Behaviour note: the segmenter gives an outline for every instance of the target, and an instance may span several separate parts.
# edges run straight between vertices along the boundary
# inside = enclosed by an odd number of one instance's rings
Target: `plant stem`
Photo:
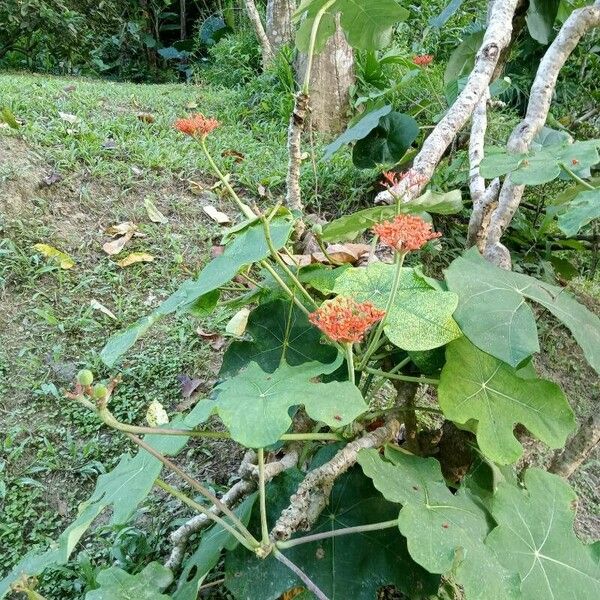
[[[255,546],[251,545],[247,539],[236,529],[229,524],[220,517],[175,488],[171,486],[162,480],[157,478],[154,483],[158,487],[159,487],[191,508],[204,515],[208,518],[221,526],[237,539],[241,544],[254,553]]]
[[[224,175],[216,164],[207,148],[205,138],[202,136],[199,140],[201,147],[211,167],[236,203],[245,217],[252,220],[256,219],[256,215],[249,206],[244,203],[239,197]]]
[[[348,371],[348,375],[349,381],[353,384],[355,384],[354,355],[353,357],[353,344],[350,342],[344,344]]]
[[[237,527],[241,534],[245,537],[248,542],[256,547],[261,545],[248,530],[245,526],[229,507],[222,502],[205,487],[196,480],[190,476],[174,463],[153,448],[143,440],[132,434],[126,434],[134,443],[145,450],[161,462],[180,477],[194,489],[205,497],[215,505],[221,512],[229,517]]]
[[[580,177],[571,169],[564,163],[560,163],[560,167],[567,172],[568,175],[575,181],[590,190],[595,190],[598,189]]]
[[[302,303],[290,289],[273,268],[266,260],[262,260],[264,261],[260,261],[261,266],[267,270],[275,280],[278,284],[288,295],[300,310],[302,310],[308,316],[310,312]]]
[[[273,548],[273,553],[276,559],[278,560],[294,573],[304,584],[308,590],[313,593],[318,600],[330,600],[307,575],[294,563],[275,548]]]
[[[313,61],[315,50],[318,31],[321,21],[327,10],[338,0],[328,0],[317,13],[314,18],[310,36],[309,45],[307,54],[308,58],[302,92],[307,95],[310,93],[310,83],[312,71]]]
[[[398,526],[398,519],[366,525],[356,526],[329,531],[305,536],[287,541],[277,542],[276,545],[278,549],[287,549],[299,545],[334,537],[358,533],[368,532],[381,530]]]
[[[283,441],[340,441],[344,439],[341,435],[334,433],[296,433],[292,434],[286,434],[279,438]]]
[[[265,472],[264,449],[260,447],[257,452],[259,477],[259,492],[260,514],[261,522],[262,544],[266,547],[269,543],[269,533],[267,520],[265,484]]]
[[[393,306],[399,287],[403,264],[407,252],[397,253],[396,260],[396,268],[391,292],[387,302],[383,319],[379,322],[374,335],[358,367],[358,370],[363,370],[371,356],[378,348],[381,336],[391,308]]]
[[[428,378],[424,377],[416,377],[396,374],[365,367],[363,370],[364,372],[380,376],[385,378],[394,380],[418,383],[422,383],[434,385],[439,385],[439,379]]]

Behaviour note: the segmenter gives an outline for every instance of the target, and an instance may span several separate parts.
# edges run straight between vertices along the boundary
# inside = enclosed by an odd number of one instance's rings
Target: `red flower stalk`
[[[174,127],[181,132],[194,137],[198,136],[201,137],[205,137],[221,124],[216,119],[208,118],[201,114],[196,114],[189,118],[175,120]]]
[[[422,67],[426,67],[430,65],[433,61],[434,60],[434,56],[429,54],[424,54],[426,55],[420,55],[414,56],[412,60],[415,65]]]
[[[401,214],[391,221],[382,222],[376,225],[372,228],[373,233],[379,236],[379,237],[384,244],[400,252],[404,252],[418,250],[424,246],[428,241],[441,237],[441,233],[432,232],[431,225],[419,217],[415,216]]]
[[[422,175],[411,170],[409,170],[402,173],[393,172],[393,171],[383,173],[383,179],[381,184],[391,191],[406,180],[404,186],[406,190],[414,186],[420,185],[426,182],[426,178]]]
[[[381,320],[385,315],[385,311],[379,310],[371,302],[358,303],[352,299],[339,296],[332,300],[325,301],[319,309],[309,315],[310,322],[317,327],[331,339],[345,344],[362,341],[367,330],[375,323]]]

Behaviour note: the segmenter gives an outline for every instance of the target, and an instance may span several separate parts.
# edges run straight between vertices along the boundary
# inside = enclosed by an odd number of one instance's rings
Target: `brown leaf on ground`
[[[47,175],[43,178],[42,182],[48,186],[61,181],[62,180],[62,176],[56,171],[52,171],[51,173]]]
[[[201,384],[203,380],[192,378],[186,374],[177,375],[177,379],[181,386],[182,397],[185,399],[190,398]]]
[[[302,267],[307,266],[315,262],[311,255],[288,255],[284,253],[281,253],[280,256],[284,263],[289,266],[296,267]]]
[[[225,346],[226,342],[225,338],[220,334],[216,332],[208,332],[199,328],[195,331],[199,336],[202,339],[211,346],[214,350],[219,351]]]
[[[328,258],[323,252],[316,252],[312,254],[313,258],[318,262],[325,263],[346,264],[344,263],[354,264],[358,262],[364,255],[370,253],[370,246],[366,244],[352,244],[332,244],[327,247],[327,252]]]
[[[105,253],[109,255],[116,255],[120,253],[133,236],[134,231],[129,231],[128,233],[110,242],[106,242],[102,247]]]
[[[129,254],[123,259],[117,262],[117,265],[123,268],[127,267],[134,264],[142,262],[153,262],[155,257],[147,253],[141,252],[134,252]]]
[[[144,205],[148,215],[151,221],[155,223],[166,224],[168,223],[168,219],[161,213],[155,205],[150,198],[144,198]]]
[[[138,228],[134,223],[130,221],[126,221],[106,228],[105,232],[113,237],[125,235],[136,232]]]
[[[155,117],[152,113],[144,112],[140,112],[136,115],[138,119],[139,120],[145,123],[150,124],[155,122]]]
[[[207,205],[202,207],[204,212],[214,221],[219,224],[228,224],[232,222],[228,215],[220,211],[212,205]]]
[[[224,150],[221,155],[223,157],[233,157],[237,163],[241,163],[245,159],[245,155],[242,153],[238,151],[231,149],[227,149],[229,150]]]

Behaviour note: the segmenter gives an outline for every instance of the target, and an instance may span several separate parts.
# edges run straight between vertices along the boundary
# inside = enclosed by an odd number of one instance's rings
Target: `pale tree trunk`
[[[335,33],[328,41],[322,51],[314,56],[311,74],[310,89],[310,125],[316,131],[333,134],[341,132],[345,127],[348,119],[350,95],[350,88],[355,82],[354,52],[347,42],[339,21],[339,15]],[[303,81],[307,63],[307,55],[300,55],[297,60],[296,68],[298,80]]]
[[[274,55],[272,46],[268,36],[267,35],[254,0],[245,0],[245,4],[248,16],[252,24],[261,47],[263,68],[267,68],[271,64]]]
[[[294,39],[294,29],[292,19],[294,13],[296,9],[296,0],[268,0],[266,16],[266,32],[273,52],[277,52],[279,48],[286,44],[292,44]]]

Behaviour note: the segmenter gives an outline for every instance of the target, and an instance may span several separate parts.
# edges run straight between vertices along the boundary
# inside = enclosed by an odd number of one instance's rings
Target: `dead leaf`
[[[204,205],[203,208],[204,212],[212,219],[219,224],[228,224],[232,222],[228,215],[220,211],[211,205]]]
[[[305,590],[305,588],[297,587],[295,587],[283,593],[281,597],[280,596],[280,600],[292,600],[303,593]]]
[[[366,244],[352,244],[332,244],[327,247],[327,253],[329,257],[326,257],[324,253],[318,252],[313,253],[312,256],[316,261],[323,263],[330,263],[330,257],[335,264],[353,264],[359,261],[364,254],[370,252],[370,246]]]
[[[128,234],[137,232],[138,228],[132,221],[126,221],[128,222],[123,222],[116,225],[112,225],[105,230],[106,233],[114,237]]]
[[[169,423],[169,419],[167,414],[162,404],[159,401],[155,400],[150,403],[146,415],[146,420],[150,427],[158,427]]]
[[[225,328],[225,332],[236,337],[242,337],[245,333],[250,313],[250,308],[245,307],[240,310],[232,317],[228,323]]]
[[[153,114],[146,112],[140,112],[135,116],[141,121],[150,124],[155,122],[155,118]]]
[[[32,247],[45,257],[57,261],[61,269],[70,269],[75,266],[75,261],[67,254],[47,244],[38,243]]]
[[[189,189],[191,193],[195,195],[199,195],[203,193],[206,189],[204,185],[200,182],[195,181],[188,178],[187,182],[189,185]]]
[[[200,385],[203,382],[199,379],[192,378],[185,374],[177,375],[178,380],[181,385],[182,397],[185,399],[190,398]]]
[[[168,219],[159,211],[150,198],[144,198],[144,205],[147,212],[148,216],[152,222],[163,224],[168,224]]]
[[[125,235],[119,237],[111,242],[106,242],[102,247],[105,253],[109,255],[115,255],[119,254],[127,243],[133,236],[134,231],[130,231]]]
[[[90,306],[95,310],[97,310],[101,312],[116,321],[116,317],[112,311],[111,311],[106,307],[98,301],[94,299],[93,298],[90,302]]]
[[[223,157],[232,157],[234,158],[236,163],[241,163],[245,159],[245,155],[242,153],[238,151],[231,149],[227,149],[229,150],[224,150],[221,155]]]
[[[57,172],[56,171],[52,171],[51,173],[44,177],[42,181],[48,186],[49,186],[62,180],[62,176]]]
[[[139,176],[143,175],[143,170],[138,167],[134,166],[132,166],[131,169],[132,173],[137,176]]]
[[[211,346],[214,350],[219,351],[225,346],[226,342],[225,338],[221,334],[214,332],[207,332],[199,328],[195,331],[199,336]]]
[[[197,108],[199,106],[197,102],[191,101],[192,102],[188,102],[185,106],[185,108],[189,110],[193,110]]]
[[[313,259],[311,255],[294,255],[290,256],[284,253],[281,253],[280,256],[283,261],[289,266],[296,267],[304,267],[309,265],[313,263]]]
[[[69,113],[64,113],[59,111],[59,115],[61,119],[71,124],[75,124],[79,122],[80,120],[77,116]]]
[[[266,187],[261,184],[258,184],[257,189],[258,193],[260,197],[266,197],[267,195],[267,191]]]
[[[142,262],[152,262],[155,260],[153,256],[147,253],[141,252],[134,252],[129,254],[121,260],[117,262],[117,265],[123,268],[130,266],[130,265]]]

